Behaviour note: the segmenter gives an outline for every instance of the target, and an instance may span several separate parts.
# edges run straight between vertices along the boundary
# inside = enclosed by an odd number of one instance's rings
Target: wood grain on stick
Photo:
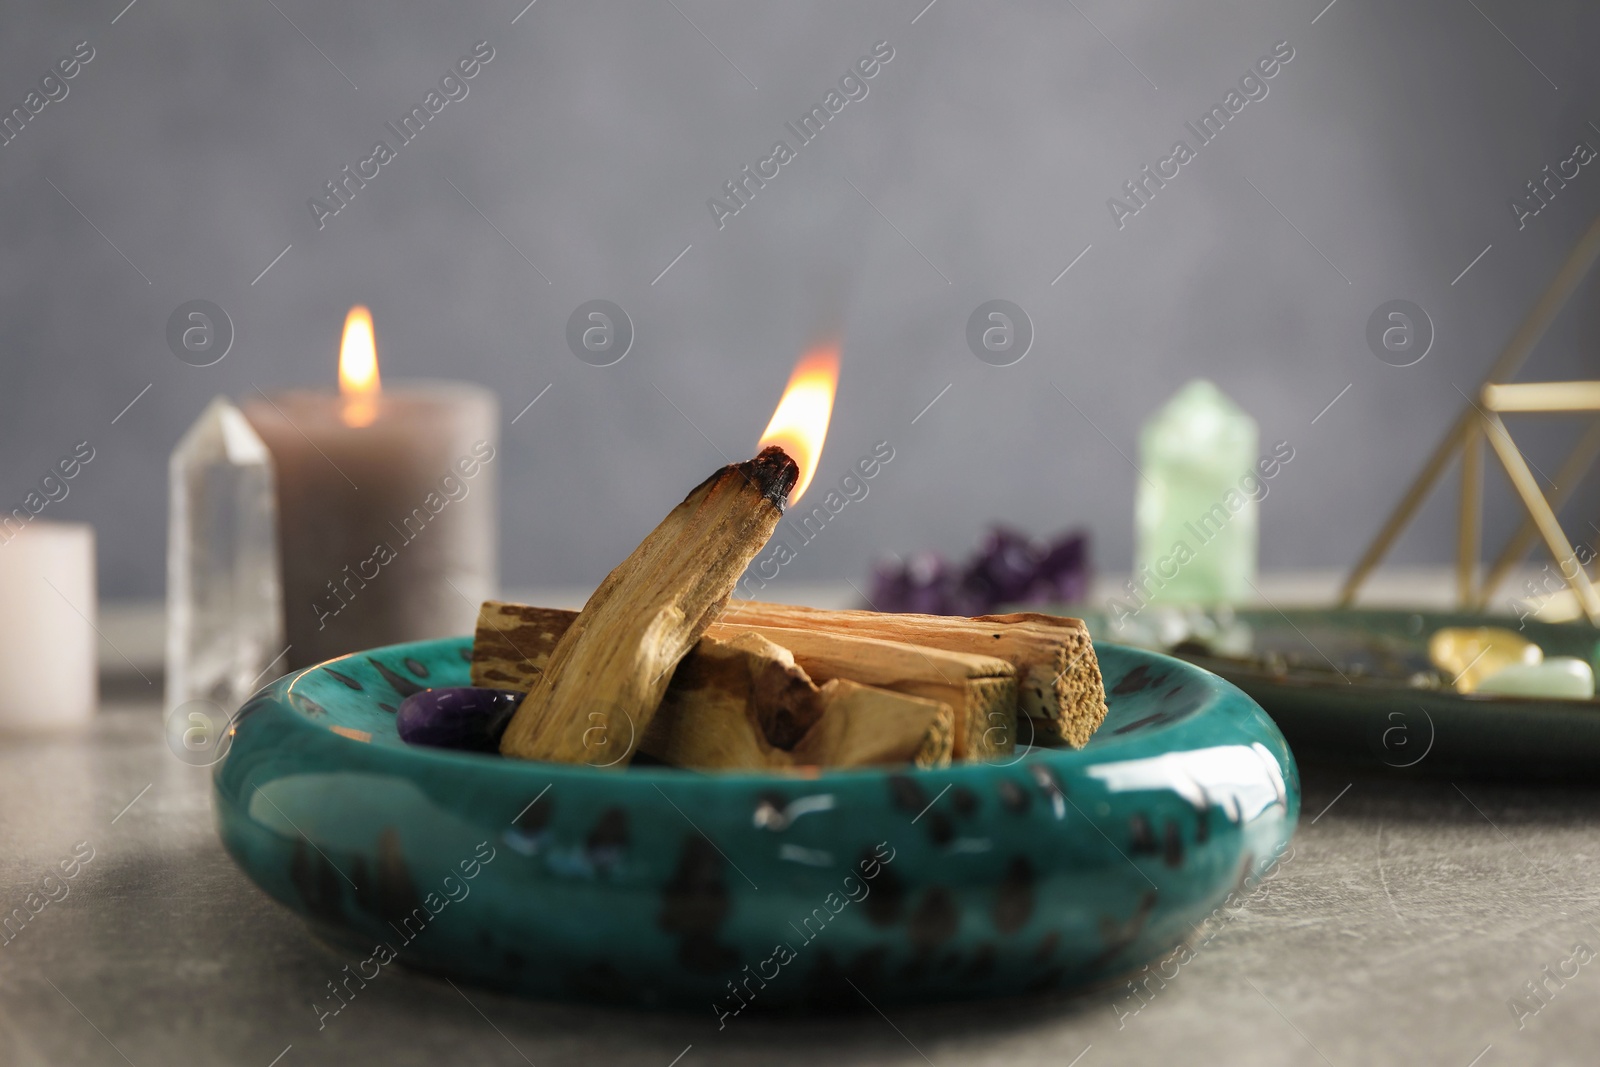
[[[829,767],[908,764],[921,768],[948,767],[953,757],[954,713],[950,705],[837,678],[820,687],[822,714],[816,723],[793,748],[793,762]]]
[[[981,759],[1013,751],[1016,732],[1017,684],[1014,668],[1004,660],[858,635],[807,629],[749,625],[741,616],[731,626],[757,633],[787,649],[814,680],[821,682],[843,679],[948,704],[954,712],[954,758],[960,760]]]
[[[923,767],[947,766],[951,759],[952,713],[948,705],[840,680],[817,687],[787,651],[755,633],[744,633],[726,641],[705,636],[680,663],[660,707],[639,745],[640,751],[674,766],[705,770],[780,769],[800,764],[860,766],[878,763],[909,763]],[[774,722],[791,730],[800,722],[808,725],[791,752],[769,740]]]
[[[1041,741],[1063,741],[1081,748],[1105,718],[1106,706],[1100,671],[1087,628],[1081,620],[1034,613],[983,616],[975,618],[913,614],[890,614],[859,610],[829,610],[734,599],[717,623],[733,629],[766,626],[808,629],[891,640],[953,652],[985,655],[1005,660],[1015,667],[1019,697],[1018,712],[1033,719],[1032,727],[1022,725],[1020,741],[1027,744],[1035,733]]]
[[[704,636],[679,664],[661,704],[640,742],[638,750],[674,766],[704,769],[765,769],[792,766],[792,756],[768,741],[758,709],[762,703],[810,723],[820,716],[817,687],[782,649],[751,633],[727,642]]]
[[[837,638],[875,638],[923,648],[917,659],[922,673],[947,686],[965,675],[953,669],[942,679],[935,668],[937,651],[980,655],[1010,663],[1016,673],[1017,707],[1030,721],[1016,730],[1022,743],[1064,741],[1080,748],[1100,725],[1107,710],[1098,663],[1086,628],[1080,620],[1030,613],[969,618],[921,615],[892,615],[863,611],[835,611],[735,600],[707,633],[724,639],[751,628],[786,646],[785,641],[800,641],[814,652],[815,640],[771,633],[772,629],[826,632]],[[489,601],[483,606],[474,647],[473,684],[529,690],[543,672],[550,649],[576,616],[571,612]],[[946,689],[957,715],[956,758],[1005,748],[983,742],[998,739],[997,720],[984,707],[978,711],[976,738],[963,702]],[[822,664],[815,678],[842,677],[912,693],[889,680],[881,662],[864,666],[867,675],[832,673]],[[840,642],[833,641],[835,671],[854,671],[839,660],[862,662],[865,649],[859,645],[853,657],[839,655]],[[769,732],[785,748],[799,731]]]
[[[722,611],[740,575],[769,538],[781,516],[785,499],[799,474],[796,464],[780,449],[772,446],[750,461],[724,467],[694,489],[602,583],[557,642],[537,682],[521,704],[501,740],[504,756],[598,765],[614,758],[614,750],[598,760],[591,746],[597,735],[614,744],[628,736],[624,758],[608,766],[624,767],[665,695],[672,671]]]
[[[640,750],[673,765],[703,768],[783,766],[792,747],[795,762],[838,767],[905,761],[924,767],[948,766],[953,754],[954,712],[949,704],[842,679],[817,687],[788,650],[757,634],[732,632],[726,638],[705,636],[677,667],[660,708],[641,739]],[[576,619],[576,612],[488,600],[482,606],[474,639],[471,684],[529,692],[542,676],[557,642]],[[600,739],[593,737],[590,749],[600,747]]]

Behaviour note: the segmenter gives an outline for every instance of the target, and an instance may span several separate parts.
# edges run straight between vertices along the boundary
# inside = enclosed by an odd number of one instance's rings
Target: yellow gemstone
[[[1474,693],[1482,680],[1509,666],[1540,664],[1544,658],[1540,647],[1511,630],[1495,627],[1447,628],[1435,632],[1429,640],[1429,654],[1431,662],[1461,693]]]

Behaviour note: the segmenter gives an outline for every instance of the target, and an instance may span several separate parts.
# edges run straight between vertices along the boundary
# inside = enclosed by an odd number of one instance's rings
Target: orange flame
[[[346,425],[357,427],[368,426],[375,420],[381,385],[376,355],[374,329],[371,313],[365,306],[355,305],[348,312],[344,327],[339,360],[340,391],[344,399],[342,418]]]
[[[809,350],[797,363],[770,423],[758,442],[758,449],[773,445],[779,445],[799,466],[799,477],[790,497],[790,503],[797,502],[809,486],[818,466],[826,436],[838,380],[840,351],[838,343],[831,342]]]

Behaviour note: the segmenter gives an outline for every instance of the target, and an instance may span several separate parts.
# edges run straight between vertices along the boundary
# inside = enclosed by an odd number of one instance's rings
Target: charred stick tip
[[[725,466],[716,470],[686,496],[686,500],[705,489],[718,480],[732,473],[741,477],[781,512],[785,509],[788,495],[798,480],[798,464],[784,452],[780,446],[773,445],[765,448],[752,460]]]
[[[786,507],[788,495],[798,480],[799,472],[797,463],[780,446],[770,445],[762,450],[754,459],[736,466],[762,493],[767,499],[781,511]]]

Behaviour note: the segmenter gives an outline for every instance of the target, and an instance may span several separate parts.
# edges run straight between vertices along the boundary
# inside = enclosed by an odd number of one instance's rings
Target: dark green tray
[[[1255,653],[1274,651],[1298,664],[1280,676],[1250,662],[1178,651],[1175,655],[1224,677],[1256,700],[1276,722],[1300,760],[1342,762],[1406,773],[1487,776],[1526,779],[1587,779],[1600,782],[1600,701],[1565,701],[1472,694],[1415,688],[1393,677],[1428,668],[1426,640],[1437,629],[1454,626],[1498,626],[1517,631],[1517,618],[1427,610],[1239,609],[1234,615],[1253,629]],[[1528,621],[1522,624],[1522,635],[1540,645],[1546,656],[1574,656],[1593,663],[1600,632],[1586,623],[1557,624]],[[1096,641],[1123,641],[1103,611],[1082,607],[1062,608],[1060,613],[1085,618]],[[1328,666],[1330,659],[1344,672],[1344,679]],[[1349,670],[1359,663],[1365,674]]]

